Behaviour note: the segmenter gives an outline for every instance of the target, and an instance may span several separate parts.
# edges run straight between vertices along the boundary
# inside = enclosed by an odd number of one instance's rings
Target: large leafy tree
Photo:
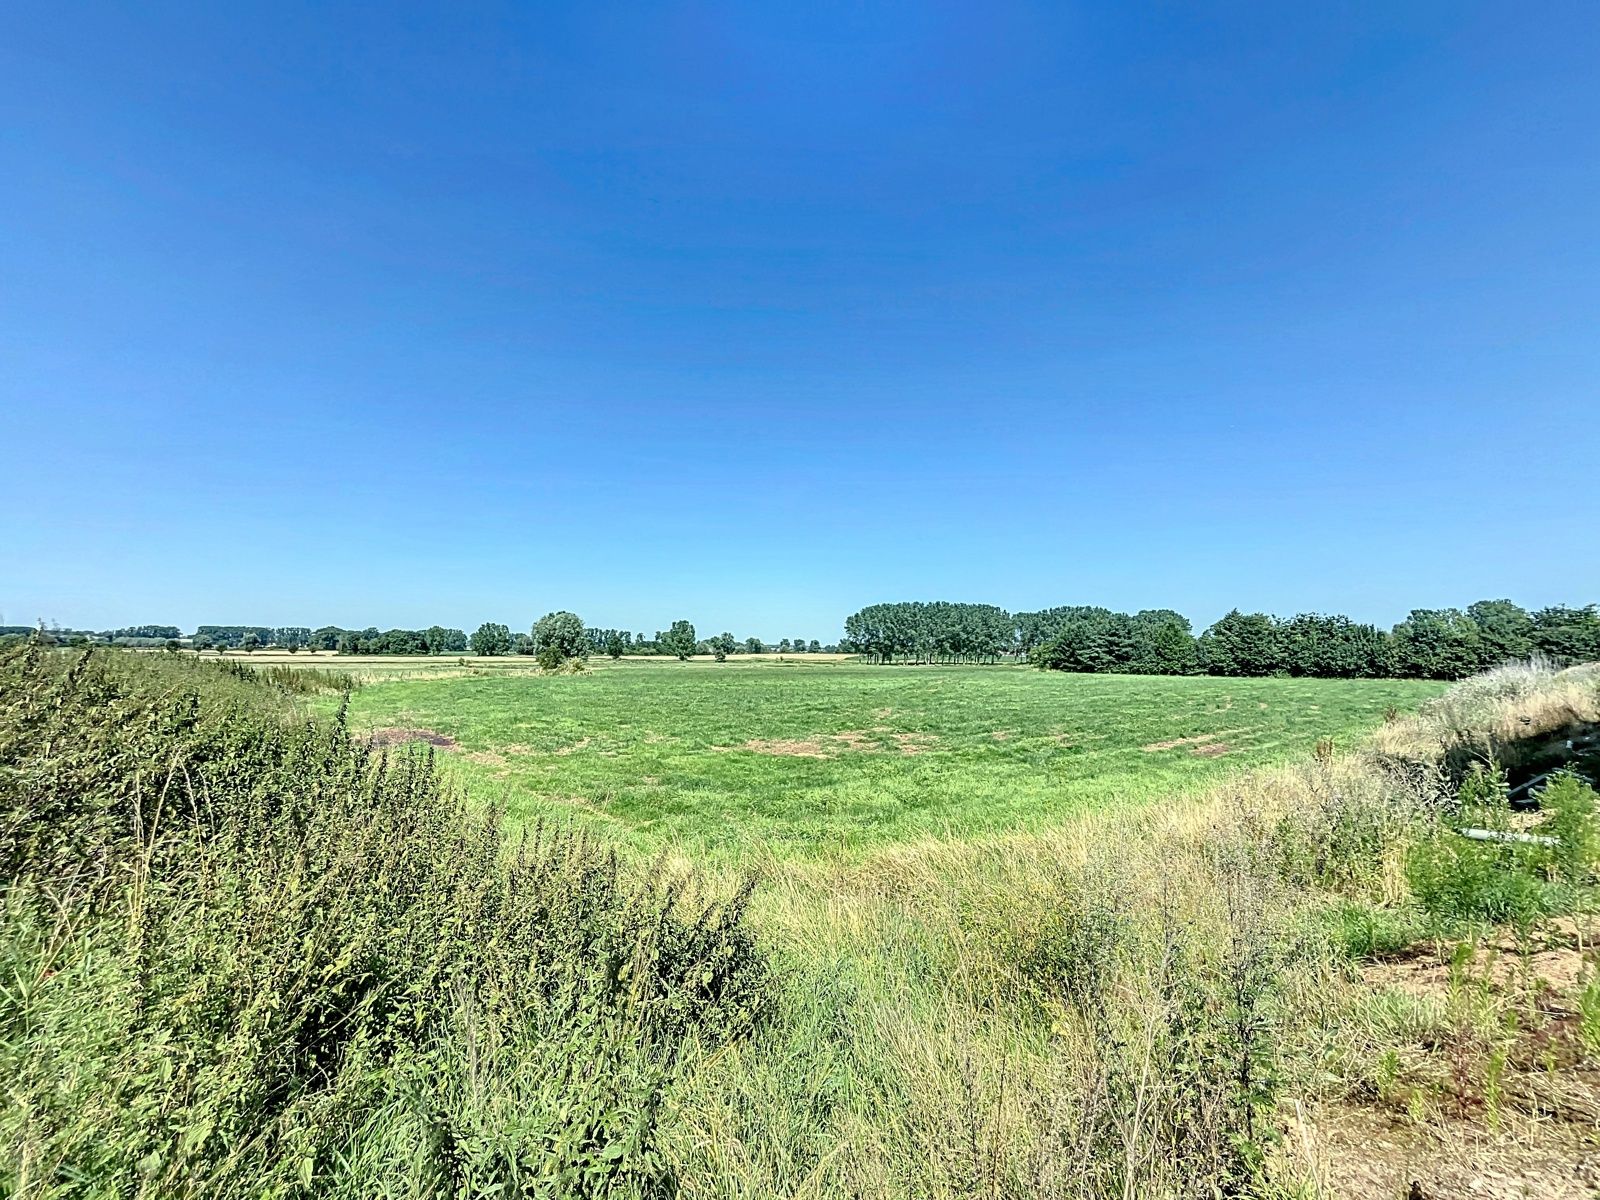
[[[1127,670],[1134,657],[1135,633],[1132,619],[1125,614],[1098,607],[1079,609],[1062,620],[1052,638],[1041,647],[1036,647],[1032,655],[1034,661],[1040,665],[1067,671],[1104,673]]]
[[[697,644],[695,627],[688,620],[678,620],[673,622],[669,630],[657,639],[664,652],[675,656],[681,661],[686,659],[695,652]]]
[[[1278,624],[1278,636],[1282,667],[1291,675],[1318,677],[1366,677],[1383,674],[1387,664],[1387,636],[1374,626],[1355,623],[1345,616],[1304,613]]]
[[[1272,674],[1282,667],[1281,647],[1277,623],[1271,616],[1261,613],[1244,614],[1235,608],[1209,628],[1199,639],[1200,657],[1208,673],[1229,676],[1263,676]]]
[[[1172,610],[1143,610],[1132,617],[1132,656],[1125,668],[1134,674],[1192,674],[1197,668],[1197,649],[1190,622],[1187,618]]]
[[[471,650],[476,654],[482,656],[498,656],[508,654],[512,648],[512,634],[505,624],[485,622],[472,635],[469,642]]]
[[[1581,608],[1554,606],[1543,609],[1533,615],[1533,641],[1539,651],[1565,663],[1600,661],[1600,608],[1589,605]]]
[[[576,614],[566,611],[548,613],[534,624],[531,634],[534,654],[565,659],[585,656],[588,648],[583,622]]]
[[[1484,658],[1481,633],[1477,624],[1466,614],[1456,609],[1414,610],[1392,631],[1390,647],[1390,665],[1398,675],[1437,679],[1459,678],[1478,670]]]
[[[422,636],[428,654],[458,653],[467,649],[467,639],[463,631],[434,625],[423,631]]]
[[[1527,658],[1534,651],[1534,621],[1526,610],[1508,599],[1478,601],[1467,608],[1466,614],[1478,627],[1481,651],[1480,667],[1490,667],[1514,660]]]

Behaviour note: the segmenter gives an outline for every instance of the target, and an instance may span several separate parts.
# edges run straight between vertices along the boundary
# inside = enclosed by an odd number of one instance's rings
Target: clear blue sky
[[[461,625],[573,608],[592,623],[652,631],[683,615],[705,632],[831,638],[862,603],[915,598],[1179,608],[1203,626],[1229,608],[1338,611],[1387,624],[1409,609],[1505,595],[1530,605],[1600,600],[1600,7],[1584,3],[1140,4],[11,5],[0,38],[0,484],[0,611],[5,622]]]

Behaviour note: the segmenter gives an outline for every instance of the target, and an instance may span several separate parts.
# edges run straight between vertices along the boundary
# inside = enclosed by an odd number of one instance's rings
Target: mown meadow
[[[0,655],[0,1193],[22,1197],[138,1196],[1179,1198],[1408,1195],[1585,1196],[1600,1177],[1600,992],[1593,955],[1600,823],[1594,791],[1558,771],[1533,813],[1512,812],[1507,786],[1600,727],[1600,671],[1523,666],[1454,685],[1072,677],[998,668],[630,666],[514,678],[462,668],[342,690],[360,677],[278,672],[178,655],[23,648]]]
[[[1389,711],[1410,710],[1446,685],[1412,680],[1239,679],[1068,675],[1015,666],[874,667],[852,663],[640,661],[596,664],[583,674],[481,673],[384,681],[381,676],[351,696],[351,728],[392,742],[431,737],[450,771],[517,821],[576,818],[639,848],[673,844],[728,859],[851,851],[929,836],[963,837],[1044,826],[1103,805],[1177,796],[1244,768],[1307,756],[1321,739],[1348,748]]]

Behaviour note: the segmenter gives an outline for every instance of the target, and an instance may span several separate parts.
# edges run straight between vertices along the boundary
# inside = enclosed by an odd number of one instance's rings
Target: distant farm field
[[[429,741],[477,795],[503,803],[512,820],[577,817],[643,849],[669,842],[690,850],[788,855],[860,849],[918,837],[1040,827],[1090,807],[1166,796],[1212,782],[1235,769],[1307,756],[1321,737],[1348,748],[1392,708],[1409,710],[1443,686],[1421,681],[1191,678],[1075,675],[1012,667],[874,667],[851,662],[672,662],[659,659],[596,664],[586,675],[546,676],[507,667],[452,675],[436,660],[431,678],[413,662],[400,678],[375,677],[351,698],[351,728],[387,742]],[[322,659],[318,665],[362,668],[362,663]]]

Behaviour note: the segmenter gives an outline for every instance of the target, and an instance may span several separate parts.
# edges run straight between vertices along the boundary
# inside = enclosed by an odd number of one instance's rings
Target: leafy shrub
[[[298,694],[349,693],[361,686],[357,677],[349,672],[315,668],[299,668],[279,665],[266,668],[261,674],[263,678],[285,691]],[[247,671],[255,669],[236,664],[229,664]]]
[[[1540,846],[1501,836],[1487,841],[1470,840],[1442,822],[1412,849],[1406,870],[1413,893],[1428,913],[1450,920],[1527,923],[1556,909],[1559,900],[1543,878],[1542,864],[1549,853]],[[1458,798],[1458,819],[1464,827],[1481,828],[1496,836],[1512,832],[1503,776],[1477,768],[1466,778]]]
[[[1550,874],[1561,882],[1575,885],[1587,882],[1600,858],[1600,817],[1596,814],[1600,796],[1575,775],[1565,772],[1552,779],[1540,794],[1540,808],[1547,814],[1538,831],[1555,839],[1555,844],[1548,852]]]
[[[1324,915],[1325,927],[1333,943],[1343,956],[1352,959],[1380,958],[1400,954],[1424,936],[1425,930],[1415,911],[1408,908],[1391,908],[1352,902],[1347,902],[1335,906]]]
[[[0,1193],[41,1195],[663,1195],[676,1187],[658,1145],[661,1094],[697,1048],[741,1035],[763,1010],[768,976],[743,923],[749,888],[721,901],[659,867],[634,878],[605,849],[578,835],[541,827],[508,848],[494,813],[473,813],[442,785],[429,752],[381,752],[355,742],[341,722],[306,722],[277,687],[192,660],[24,649],[0,660],[0,970],[19,985],[0,989],[0,1065],[9,1093],[0,1115]]]

